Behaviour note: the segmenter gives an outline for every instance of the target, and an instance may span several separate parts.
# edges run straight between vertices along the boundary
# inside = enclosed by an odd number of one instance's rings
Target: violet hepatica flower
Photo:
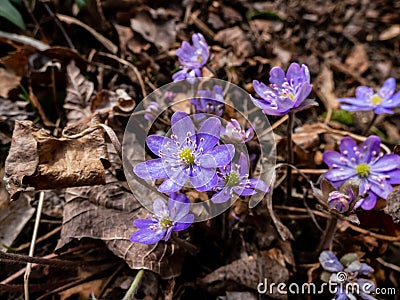
[[[160,105],[155,101],[151,101],[145,109],[144,118],[150,122],[153,122],[158,114],[160,113]]]
[[[393,111],[390,109],[400,106],[400,91],[394,94],[396,86],[396,82],[394,78],[388,78],[384,83],[382,87],[376,92],[371,88],[364,86],[359,86],[356,90],[356,98],[338,98],[337,100],[343,104],[339,107],[347,111],[368,111],[373,110],[376,114],[380,114],[384,113],[393,114]]]
[[[189,213],[190,207],[189,199],[185,195],[181,194],[172,193],[168,200],[168,207],[162,199],[158,198],[154,201],[153,206],[154,215],[149,215],[149,219],[138,219],[134,221],[134,225],[140,229],[131,235],[130,239],[132,242],[136,242],[144,244],[155,244],[165,237],[165,241],[168,241],[172,232],[175,231],[181,231],[186,229],[193,223],[194,215]]]
[[[356,253],[349,253],[343,256],[339,261],[335,254],[331,251],[327,250],[322,252],[321,253],[319,259],[321,265],[325,271],[321,277],[323,281],[334,283],[337,289],[336,297],[334,299],[338,300],[355,299],[354,293],[365,300],[375,300],[377,299],[369,295],[375,291],[376,287],[373,281],[359,277],[362,276],[368,276],[374,271],[368,264],[360,262]]]
[[[348,191],[347,195],[344,194],[338,191],[332,191],[329,195],[327,202],[328,208],[331,209],[338,211],[340,213],[345,213],[349,211],[352,203],[355,201],[355,197],[353,191],[349,188]]]
[[[221,86],[215,85],[212,90],[200,90],[196,93],[202,98],[192,98],[190,101],[194,107],[196,113],[205,113],[220,116],[223,114],[224,108],[224,99],[223,90]]]
[[[198,33],[192,35],[193,46],[186,41],[183,42],[181,48],[177,49],[176,53],[182,66],[182,69],[174,74],[172,75],[173,81],[177,81],[185,79],[193,79],[196,77],[201,77],[201,69],[207,62],[209,55],[208,45],[204,38],[202,34]]]
[[[292,63],[289,67],[286,74],[281,67],[275,67],[271,69],[269,81],[270,81],[270,85],[268,86],[263,83],[256,80],[253,81],[253,85],[255,92],[263,99],[257,99],[250,96],[255,105],[262,109],[265,114],[270,115],[281,116],[286,114],[291,110],[300,110],[310,105],[316,105],[316,102],[306,99],[309,95],[312,89],[310,82],[310,76],[308,68],[305,64],[301,66],[296,63]]]
[[[200,191],[210,190],[218,183],[218,177],[215,169],[229,164],[233,157],[236,150],[232,144],[218,145],[221,123],[219,119],[215,117],[211,117],[203,121],[197,132],[191,118],[186,113],[180,112],[175,112],[171,118],[172,130],[171,138],[157,135],[152,135],[148,136],[146,142],[150,150],[155,154],[159,156],[159,158],[137,164],[134,168],[134,173],[138,176],[146,180],[150,180],[166,178],[163,183],[159,186],[158,191],[168,193],[175,192],[181,189],[188,179],[195,188]]]
[[[400,156],[393,154],[384,154],[380,153],[380,138],[377,136],[369,136],[360,148],[352,138],[346,137],[341,140],[340,149],[340,153],[333,151],[325,151],[323,155],[323,160],[331,169],[325,174],[325,178],[331,182],[336,187],[340,186],[345,180],[355,177],[361,181],[358,194],[362,195],[368,193],[366,197],[357,202],[356,207],[360,206],[367,211],[374,208],[378,196],[386,200],[393,188],[391,184],[400,184]]]
[[[231,119],[231,121],[227,122],[226,126],[221,128],[221,137],[226,140],[232,142],[247,142],[251,140],[254,136],[254,131],[252,126],[250,127],[245,131],[241,126],[239,122],[235,119]]]
[[[248,167],[248,163],[245,155],[242,152],[237,163],[238,164],[232,163],[220,169],[220,174],[219,178],[218,183],[213,189],[217,193],[212,196],[211,201],[215,203],[222,203],[226,202],[232,198],[235,194],[239,196],[248,196],[252,195],[256,193],[256,189],[261,191],[265,193],[268,191],[268,187],[266,183],[261,180],[253,178],[249,180]]]

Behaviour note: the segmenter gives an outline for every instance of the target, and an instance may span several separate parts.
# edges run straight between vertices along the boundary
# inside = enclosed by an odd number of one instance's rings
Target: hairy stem
[[[294,160],[293,145],[292,136],[294,124],[294,112],[289,112],[288,116],[289,116],[288,120],[287,133],[287,151],[288,149],[287,158],[287,162],[289,165],[293,165],[294,164]],[[290,202],[292,197],[292,170],[290,166],[289,167],[288,165],[287,170],[286,186],[287,188],[287,201]]]
[[[318,247],[318,252],[329,249],[332,247],[333,239],[336,232],[336,229],[338,218],[336,215],[331,215],[331,217],[328,222],[327,226]]]
[[[132,283],[130,287],[124,297],[123,300],[128,300],[132,299],[132,298],[136,292],[137,289],[139,285],[144,273],[144,269],[140,269],[136,275],[135,278]]]
[[[378,115],[375,112],[373,117],[367,126],[362,133],[363,137],[364,136],[367,134],[374,124],[376,120]]]

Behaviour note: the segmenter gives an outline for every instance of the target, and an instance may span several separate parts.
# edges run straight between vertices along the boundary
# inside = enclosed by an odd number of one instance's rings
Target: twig
[[[76,51],[76,49],[72,41],[69,37],[63,26],[56,15],[53,12],[47,4],[48,3],[43,2],[42,3],[49,14],[56,24],[58,28],[59,28],[67,43],[71,49]]]
[[[43,241],[57,233],[61,231],[62,227],[63,226],[60,226],[40,237],[36,240],[36,244]],[[29,247],[30,245],[30,243],[25,243],[14,249],[14,250],[18,252],[23,250]]]
[[[32,236],[30,248],[29,252],[29,256],[32,257],[34,253],[35,246],[37,234],[40,222],[44,199],[44,191],[40,192],[39,200],[36,217],[34,228]],[[29,300],[29,277],[31,272],[32,264],[28,262],[25,273],[24,278],[24,290],[25,300]]]
[[[144,273],[144,269],[140,269],[136,275],[135,278],[132,283],[130,287],[124,297],[123,300],[130,300],[132,296],[134,296],[142,278]]]
[[[107,53],[102,52],[98,52],[97,54],[103,56],[113,59],[120,63],[129,67],[134,73],[138,81],[142,91],[143,97],[144,99],[147,95],[147,92],[145,87],[143,79],[138,69],[131,63],[115,55]],[[134,81],[132,77],[131,79],[133,81]]]
[[[400,272],[400,266],[395,265],[391,263],[387,262],[381,258],[380,257],[376,259],[376,260],[384,266],[389,268],[397,272]]]
[[[260,138],[265,135],[269,133],[273,130],[275,129],[282,124],[288,119],[288,115],[283,116],[280,120],[279,120],[273,124],[270,128],[268,128],[261,133],[260,134],[258,137]]]

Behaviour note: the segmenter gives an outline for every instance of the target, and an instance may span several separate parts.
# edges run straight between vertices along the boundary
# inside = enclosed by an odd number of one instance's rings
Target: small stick
[[[40,221],[43,206],[44,198],[44,191],[40,192],[39,200],[36,217],[33,234],[32,233],[32,238],[29,252],[29,256],[32,257],[34,253],[36,239]],[[25,300],[29,300],[29,277],[31,272],[32,264],[33,263],[28,262],[24,277],[24,290]]]
[[[65,39],[67,43],[71,49],[76,51],[76,49],[74,45],[66,32],[63,26],[56,15],[53,12],[47,4],[48,3],[43,2],[42,3],[49,14],[59,28]]]

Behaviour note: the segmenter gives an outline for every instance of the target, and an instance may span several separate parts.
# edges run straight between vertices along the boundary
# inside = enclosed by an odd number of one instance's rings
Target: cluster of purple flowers
[[[222,123],[217,117],[206,118],[197,129],[191,117],[183,112],[175,112],[171,118],[171,129],[172,133],[170,137],[155,135],[148,136],[146,142],[148,147],[158,158],[139,163],[134,168],[134,173],[139,177],[146,180],[165,179],[158,188],[159,192],[172,194],[181,190],[188,181],[197,190],[203,192],[207,191],[216,192],[211,199],[214,203],[221,203],[229,201],[234,195],[241,196],[253,195],[258,190],[266,193],[269,187],[261,180],[249,178],[249,169],[246,157],[243,153],[239,154],[240,158],[237,163],[231,162],[235,155],[235,148],[233,144],[220,144]],[[142,234],[150,234],[150,242],[169,235],[163,234],[161,230],[168,225],[172,228],[174,222],[164,222],[163,226],[157,225],[166,213],[159,213],[152,218],[154,222],[144,221],[138,221],[134,223],[141,229],[141,233],[136,233],[131,237],[132,241],[142,242],[147,240],[143,238]],[[171,217],[170,220],[182,223],[182,219],[178,219]],[[162,200],[157,200],[158,208]],[[181,224],[178,228],[182,228]]]

